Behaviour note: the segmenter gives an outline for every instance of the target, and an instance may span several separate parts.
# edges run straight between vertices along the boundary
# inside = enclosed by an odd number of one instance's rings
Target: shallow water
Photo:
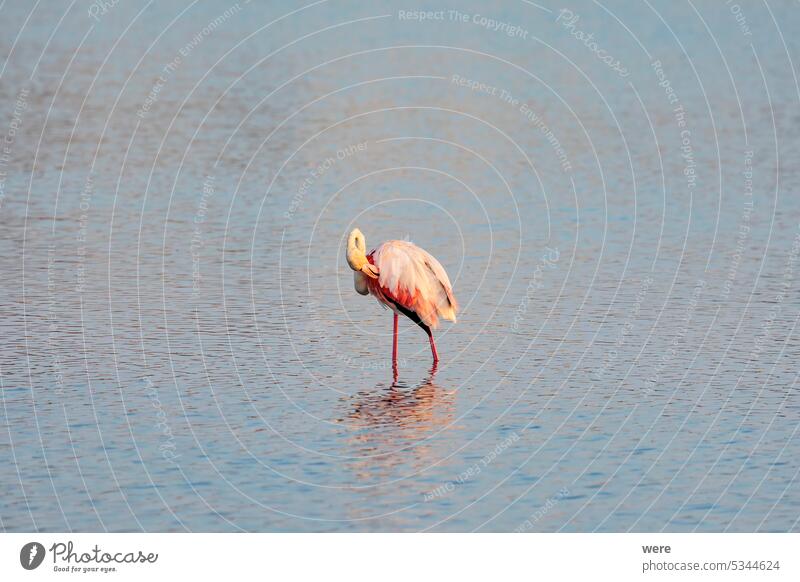
[[[795,531],[800,513],[797,373],[800,264],[800,167],[797,5],[789,1],[740,6],[661,2],[642,5],[574,3],[571,16],[550,2],[459,3],[467,21],[442,6],[442,20],[414,21],[399,12],[417,8],[392,2],[150,4],[119,3],[103,12],[85,3],[4,3],[0,11],[6,32],[0,39],[0,131],[7,154],[0,158],[0,422],[0,527],[5,530],[288,531]],[[371,245],[406,236],[438,257],[449,273],[462,308],[457,325],[444,324],[436,336],[442,362],[433,372],[425,334],[408,321],[401,322],[399,377],[391,374],[391,313],[354,291],[344,256],[345,236],[358,225]],[[620,62],[608,67],[593,49]]]

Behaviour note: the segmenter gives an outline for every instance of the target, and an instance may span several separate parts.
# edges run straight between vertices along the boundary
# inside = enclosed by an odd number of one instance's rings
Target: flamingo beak
[[[371,263],[367,263],[362,267],[361,272],[367,276],[373,279],[377,279],[379,275],[379,271],[377,267]]]

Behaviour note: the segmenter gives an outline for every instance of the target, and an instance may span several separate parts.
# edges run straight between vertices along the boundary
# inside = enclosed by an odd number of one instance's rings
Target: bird
[[[438,328],[439,318],[455,322],[459,307],[447,273],[438,260],[425,250],[407,240],[391,240],[381,243],[367,254],[365,238],[360,229],[356,228],[349,234],[346,253],[347,263],[354,272],[354,288],[361,295],[373,295],[380,304],[391,309],[394,313],[392,361],[396,372],[398,344],[398,320],[400,314],[405,315],[425,331],[429,339],[434,367],[439,361],[432,330]]]

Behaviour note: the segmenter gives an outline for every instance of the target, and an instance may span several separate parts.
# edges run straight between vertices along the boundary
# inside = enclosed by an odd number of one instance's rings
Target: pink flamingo
[[[458,306],[447,274],[437,259],[421,248],[408,241],[394,240],[386,241],[367,254],[364,235],[356,228],[349,235],[346,257],[349,265],[354,271],[355,290],[362,295],[372,294],[378,302],[394,311],[394,323],[392,361],[396,368],[398,337],[398,314],[405,315],[425,331],[429,339],[434,365],[438,364],[438,356],[432,332],[438,325],[439,316],[455,323]]]

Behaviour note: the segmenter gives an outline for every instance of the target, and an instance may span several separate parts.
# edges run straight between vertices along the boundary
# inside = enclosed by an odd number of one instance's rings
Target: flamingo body
[[[367,255],[368,261],[379,269],[379,279],[366,278],[362,273],[356,274],[366,279],[368,292],[382,304],[401,314],[406,310],[416,314],[424,324],[432,329],[437,329],[439,317],[455,322],[458,307],[448,275],[437,259],[421,248],[408,241],[392,240],[380,245]]]

